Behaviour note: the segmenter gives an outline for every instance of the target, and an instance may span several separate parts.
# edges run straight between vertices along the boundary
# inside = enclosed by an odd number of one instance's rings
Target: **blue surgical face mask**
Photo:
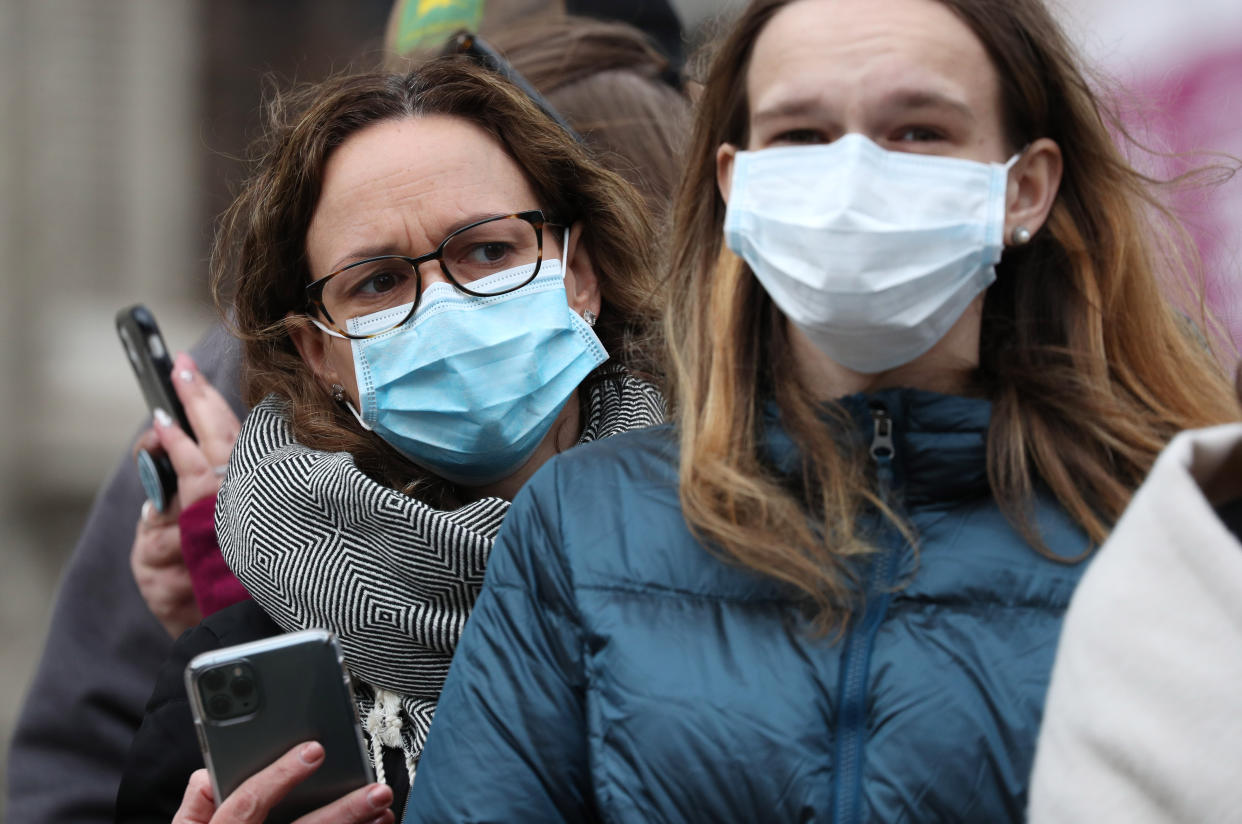
[[[877,373],[913,361],[933,347],[996,278],[994,266],[1002,257],[1007,173],[1018,158],[1017,154],[1005,164],[887,151],[860,134],[848,134],[830,144],[736,153],[724,231],[727,245],[746,262],[782,312],[832,360],[860,373]]]
[[[351,341],[361,409],[353,412],[364,427],[373,431],[413,462],[457,485],[476,488],[510,476],[532,456],[581,380],[608,358],[605,348],[585,321],[567,305],[563,261],[545,260],[534,280],[514,292],[488,297],[469,296],[442,281],[425,288],[414,317],[404,325],[376,337]],[[409,312],[409,305],[349,320],[347,330],[354,335],[391,324],[389,315]],[[506,281],[520,282],[530,275],[529,265],[491,275],[480,286],[502,288]]]

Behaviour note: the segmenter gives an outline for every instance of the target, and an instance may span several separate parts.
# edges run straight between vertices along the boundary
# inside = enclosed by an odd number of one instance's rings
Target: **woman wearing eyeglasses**
[[[172,685],[187,658],[203,649],[302,628],[325,627],[339,635],[353,681],[383,789],[373,810],[361,790],[355,801],[381,821],[393,796],[403,802],[454,647],[479,588],[492,541],[517,489],[549,457],[579,444],[660,421],[662,397],[640,374],[637,342],[655,289],[649,221],[638,192],[591,161],[586,151],[515,88],[460,58],[435,62],[407,76],[370,74],[343,78],[279,102],[252,176],[221,224],[214,262],[217,284],[243,341],[244,396],[255,408],[244,424],[217,502],[216,524],[224,557],[254,600],[223,610],[181,641],[163,680]],[[122,787],[122,798],[181,795],[198,751],[182,695],[172,687],[154,697]],[[189,785],[182,819],[202,815],[203,784]],[[177,740],[177,759],[160,744]]]

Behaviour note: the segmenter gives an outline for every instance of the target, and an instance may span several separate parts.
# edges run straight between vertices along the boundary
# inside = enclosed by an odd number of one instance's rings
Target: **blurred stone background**
[[[256,133],[263,76],[308,82],[348,66],[367,67],[379,58],[388,0],[0,0],[0,387],[0,621],[0,784],[14,721],[40,652],[61,567],[71,552],[97,486],[112,471],[147,413],[113,328],[116,310],[139,301],[151,307],[174,351],[191,347],[215,317],[207,286],[207,259],[213,219],[225,206],[241,166],[236,160]],[[0,819],[6,793],[0,785]]]
[[[58,579],[95,492],[137,430],[146,413],[112,327],[115,310],[141,300],[154,311],[173,350],[190,348],[213,319],[205,267],[213,219],[226,205],[240,168],[236,158],[255,134],[263,75],[308,82],[349,66],[366,67],[377,62],[389,0],[0,0],[0,698],[0,781],[15,716],[38,657]],[[1144,123],[1144,133],[1177,151],[1208,147],[1242,157],[1242,4],[1235,0],[1068,0],[1061,13],[1087,53],[1147,102],[1162,106],[1169,115]],[[1213,303],[1240,336],[1238,226],[1242,226],[1242,180],[1196,202],[1194,230],[1208,260]],[[673,0],[688,28],[739,5],[740,0]]]

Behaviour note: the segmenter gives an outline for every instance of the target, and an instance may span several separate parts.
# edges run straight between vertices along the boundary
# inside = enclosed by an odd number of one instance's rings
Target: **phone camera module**
[[[252,714],[259,708],[260,698],[255,675],[250,665],[243,661],[205,671],[197,680],[203,704],[209,719],[220,722]]]
[[[233,695],[240,700],[244,700],[250,697],[254,691],[254,683],[247,677],[243,675],[234,678],[230,684],[230,690]]]
[[[218,692],[225,686],[226,678],[225,673],[220,669],[214,669],[205,673],[202,678],[202,682],[205,688],[213,692]]]
[[[209,698],[207,704],[208,711],[213,717],[220,718],[228,718],[232,709],[232,702],[228,695],[223,693],[216,693]]]

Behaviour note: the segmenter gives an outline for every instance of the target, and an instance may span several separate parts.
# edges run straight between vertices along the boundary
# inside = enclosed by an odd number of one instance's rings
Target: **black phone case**
[[[186,668],[185,681],[199,739],[218,804],[250,776],[270,764],[298,743],[317,739],[325,748],[325,761],[306,781],[294,788],[266,819],[270,822],[289,822],[373,781],[373,774],[358,721],[357,710],[339,647],[333,635],[323,630],[306,630],[197,655]],[[238,661],[247,662],[257,676],[258,708],[248,716],[215,722],[205,710],[198,683],[204,672]]]
[[[154,317],[145,306],[139,304],[120,310],[116,316],[116,327],[123,346],[140,385],[149,410],[161,408],[170,414],[182,429],[193,438],[194,434],[185,411],[177,395],[171,379],[172,360]]]

